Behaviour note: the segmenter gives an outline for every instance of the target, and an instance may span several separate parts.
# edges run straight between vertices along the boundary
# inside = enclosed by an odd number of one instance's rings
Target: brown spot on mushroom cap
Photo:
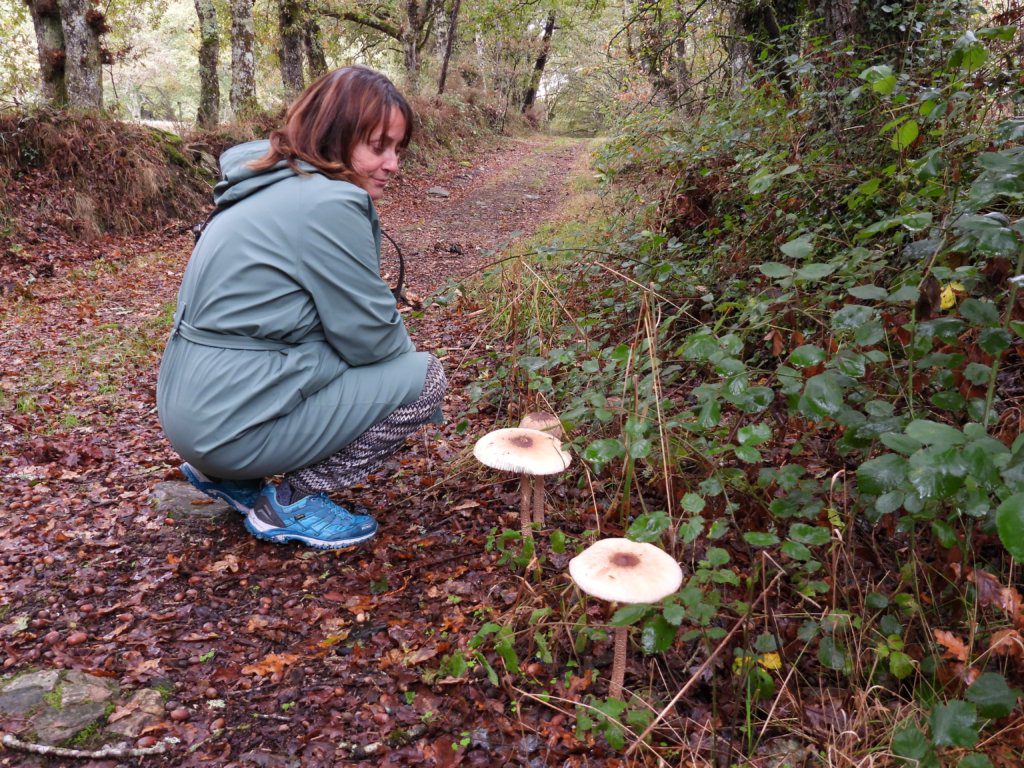
[[[612,564],[620,568],[633,568],[640,564],[640,559],[634,554],[623,552],[616,552],[611,558]]]
[[[527,449],[533,446],[534,442],[533,438],[527,435],[517,435],[508,440],[511,444],[521,448]]]

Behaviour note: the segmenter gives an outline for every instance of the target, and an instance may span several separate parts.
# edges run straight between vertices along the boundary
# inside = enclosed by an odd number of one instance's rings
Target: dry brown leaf
[[[1019,626],[1021,622],[1021,608],[1024,600],[1018,591],[1013,587],[1003,586],[996,576],[985,571],[973,570],[967,573],[967,580],[975,585],[980,605],[984,607],[991,606],[996,606],[1012,618]]]
[[[946,650],[942,657],[966,663],[969,653],[967,645],[959,638],[949,631],[937,629],[933,629],[932,632],[936,642],[943,646]]]
[[[242,673],[248,675],[263,676],[282,672],[285,667],[295,661],[299,658],[298,654],[293,654],[285,653],[281,654],[271,653],[259,662],[242,667]]]
[[[239,568],[239,560],[237,556],[229,553],[223,559],[216,561],[204,570],[220,573],[227,571],[234,573],[238,572]]]
[[[1024,657],[1024,639],[1016,629],[1009,628],[997,631],[992,636],[990,643],[989,649],[992,653],[1000,655],[1008,655],[1019,659]]]

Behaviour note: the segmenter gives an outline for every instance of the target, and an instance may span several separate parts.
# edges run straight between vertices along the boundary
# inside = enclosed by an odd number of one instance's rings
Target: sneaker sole
[[[219,491],[201,486],[202,483],[210,483],[209,478],[186,462],[181,465],[180,470],[192,486],[209,497],[223,502],[242,515],[248,515],[252,508],[248,507],[229,496]]]
[[[248,532],[258,539],[278,544],[284,544],[290,541],[298,541],[310,547],[321,549],[340,549],[350,547],[368,540],[377,534],[377,529],[359,536],[340,540],[323,540],[295,533],[285,533],[273,534],[269,532],[277,529],[261,530],[255,526],[247,515],[245,522],[245,527]]]

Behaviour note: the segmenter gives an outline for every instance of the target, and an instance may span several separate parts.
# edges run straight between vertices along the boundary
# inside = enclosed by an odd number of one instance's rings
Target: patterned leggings
[[[442,365],[435,357],[430,356],[423,389],[417,400],[399,407],[384,419],[370,427],[351,443],[336,453],[317,463],[287,474],[286,478],[292,486],[306,493],[340,490],[366,480],[367,476],[382,465],[386,459],[396,452],[412,433],[429,421],[442,402],[447,386],[446,379]]]

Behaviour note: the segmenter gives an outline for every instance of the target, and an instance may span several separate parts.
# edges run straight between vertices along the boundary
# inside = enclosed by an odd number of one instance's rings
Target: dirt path
[[[359,746],[383,742],[371,765],[595,764],[567,731],[567,719],[536,708],[487,683],[480,665],[468,673],[469,682],[456,680],[472,634],[518,601],[524,585],[484,547],[490,530],[512,523],[517,496],[512,483],[481,482],[465,457],[473,438],[490,427],[492,417],[476,413],[467,429],[465,385],[478,373],[467,359],[479,329],[467,318],[436,306],[415,319],[415,336],[422,349],[446,348],[452,383],[446,426],[429,430],[364,486],[345,493],[375,510],[382,532],[369,546],[332,554],[257,542],[232,512],[203,507],[182,519],[166,520],[149,505],[150,490],[159,481],[177,478],[176,459],[159,434],[153,393],[159,354],[190,243],[182,235],[168,235],[155,252],[125,240],[108,259],[34,287],[34,296],[9,304],[0,320],[0,439],[0,657],[4,675],[35,669],[76,668],[117,682],[123,692],[148,687],[163,693],[166,713],[143,737],[179,739],[163,762],[170,765],[348,766],[362,754]],[[424,294],[481,268],[516,231],[530,232],[559,209],[571,171],[581,167],[583,144],[539,139],[506,143],[470,168],[458,164],[406,183],[380,212],[384,226],[406,249],[411,289]],[[0,751],[0,766],[44,765],[43,758]],[[0,730],[23,732],[27,718],[7,717]],[[138,759],[82,762],[92,766],[145,764]],[[444,186],[450,197],[426,195],[434,186]]]

